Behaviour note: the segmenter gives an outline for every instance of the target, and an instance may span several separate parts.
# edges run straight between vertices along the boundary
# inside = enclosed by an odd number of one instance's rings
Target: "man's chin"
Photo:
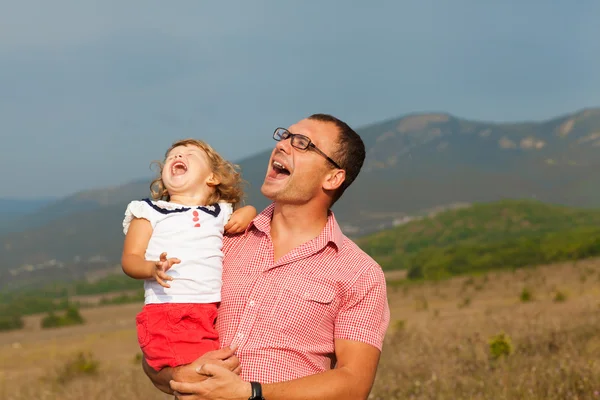
[[[274,201],[276,196],[276,191],[266,183],[264,183],[261,187],[261,194],[268,199],[272,201]]]

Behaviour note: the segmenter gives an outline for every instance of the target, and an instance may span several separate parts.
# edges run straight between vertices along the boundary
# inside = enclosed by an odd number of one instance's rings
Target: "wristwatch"
[[[260,383],[256,382],[250,382],[251,384],[251,388],[252,392],[251,397],[247,400],[265,400],[263,396],[262,395],[262,387]]]

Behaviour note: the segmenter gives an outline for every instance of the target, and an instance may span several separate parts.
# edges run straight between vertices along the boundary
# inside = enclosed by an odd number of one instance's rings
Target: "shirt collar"
[[[336,220],[333,212],[329,209],[328,214],[328,219],[326,225],[320,235],[315,239],[318,247],[322,248],[330,243],[334,245],[338,252],[341,248],[343,243],[344,237],[343,233]],[[270,233],[270,225],[274,210],[275,205],[272,203],[253,219],[247,228],[246,233],[250,231],[253,227],[258,230],[266,234]]]

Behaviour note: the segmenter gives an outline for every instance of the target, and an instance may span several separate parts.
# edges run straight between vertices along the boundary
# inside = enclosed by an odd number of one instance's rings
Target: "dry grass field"
[[[443,282],[405,285],[392,282],[397,276],[390,276],[389,297],[392,319],[371,399],[600,399],[600,259],[506,272],[498,272],[476,277],[462,277]],[[134,317],[140,304],[82,309],[87,325],[49,330],[39,330],[39,317],[28,317],[24,330],[0,333],[0,400],[46,399],[77,400],[162,399],[171,398],[156,391],[143,374],[136,356],[139,352],[135,335]],[[96,364],[67,369],[79,353],[88,354]],[[509,339],[495,341],[495,358],[490,349],[491,338],[502,333]],[[97,373],[82,373],[86,368],[93,372]]]

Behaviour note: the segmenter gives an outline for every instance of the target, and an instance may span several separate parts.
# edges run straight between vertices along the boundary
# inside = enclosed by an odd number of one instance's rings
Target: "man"
[[[145,370],[157,387],[168,393],[172,390],[181,399],[366,399],[372,387],[389,316],[384,275],[378,265],[342,233],[330,209],[360,172],[365,156],[364,144],[358,135],[345,123],[330,115],[316,114],[285,129],[279,127],[274,134],[277,144],[272,153],[261,192],[274,203],[256,217],[244,234],[226,239],[224,246],[224,263],[222,297],[217,323],[222,343],[236,350],[237,359],[229,347],[207,354],[190,365],[155,373],[145,365]]]

